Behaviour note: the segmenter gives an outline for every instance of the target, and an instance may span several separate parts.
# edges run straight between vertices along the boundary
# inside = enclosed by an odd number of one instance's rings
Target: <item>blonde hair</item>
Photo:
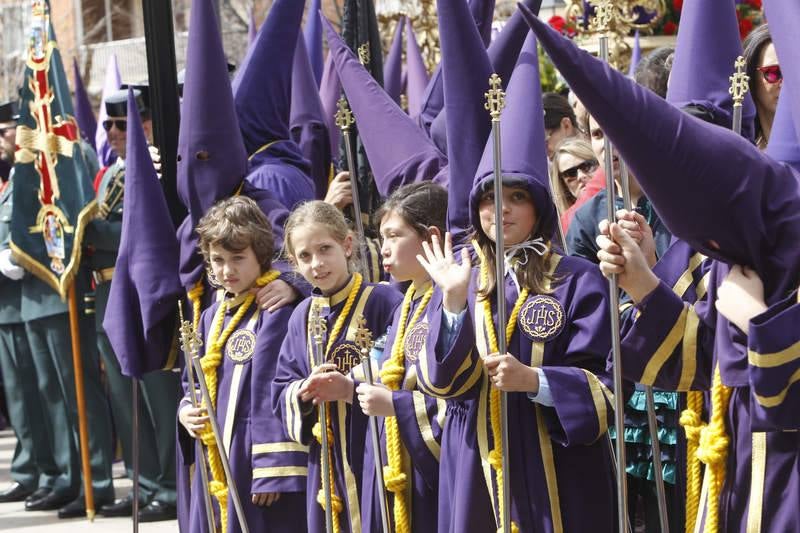
[[[592,160],[596,160],[596,156],[588,142],[580,138],[572,137],[563,140],[556,146],[550,167],[550,183],[554,201],[558,209],[558,214],[561,215],[575,203],[576,199],[569,190],[560,174],[564,169],[560,168],[559,163],[560,155],[565,154],[571,155],[583,161]]]
[[[274,250],[274,235],[269,221],[255,201],[247,197],[241,196],[235,196],[217,202],[200,220],[196,229],[199,236],[199,248],[207,264],[209,262],[210,246],[218,245],[230,251],[241,251],[251,246],[263,271],[270,270]]]
[[[348,261],[348,267],[351,273],[359,270],[358,245],[357,238],[350,229],[346,219],[341,211],[331,204],[319,200],[315,200],[302,203],[292,211],[285,225],[284,236],[284,244],[286,255],[291,258],[295,258],[295,250],[292,238],[293,233],[297,228],[312,225],[316,225],[324,227],[333,239],[342,245],[349,235],[353,237],[353,252]]]

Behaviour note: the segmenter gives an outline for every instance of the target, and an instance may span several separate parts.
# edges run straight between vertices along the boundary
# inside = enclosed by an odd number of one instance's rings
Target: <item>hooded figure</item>
[[[319,92],[319,97],[323,107],[324,117],[328,130],[331,149],[331,154],[339,154],[341,138],[341,132],[336,124],[335,117],[337,110],[337,104],[342,92],[341,84],[333,62],[332,54],[328,54],[325,61],[323,74]]]
[[[407,44],[406,49],[407,74],[406,89],[406,93],[408,101],[408,114],[414,119],[421,113],[424,94],[430,78],[429,77],[410,19],[406,19]]]
[[[734,63],[743,52],[740,37],[735,5],[732,0],[687,1],[681,13],[681,22],[666,97],[667,101],[691,114],[700,115],[707,121],[731,129],[733,102],[729,92],[730,78],[734,71]],[[755,107],[749,92],[743,102],[742,125],[742,136],[752,140],[754,133]],[[709,20],[714,20],[713,31],[709,31]]]
[[[290,117],[290,130],[292,138],[299,146],[304,156],[311,164],[311,176],[313,180],[317,199],[323,199],[327,191],[331,170],[331,158],[330,143],[326,121],[316,82],[306,52],[304,39],[299,35],[296,46],[292,76],[292,95]]]
[[[275,50],[287,50],[286,43],[297,43],[305,2],[298,0],[276,0],[259,32],[256,42],[249,50],[233,82],[233,90],[236,113],[250,164],[250,171],[246,180],[256,188],[270,191],[290,211],[295,205],[315,197],[314,183],[309,176],[310,168],[299,147],[291,138],[289,128],[292,73],[294,47],[290,47],[289,53],[276,54]]]
[[[327,20],[323,20],[331,55],[356,119],[374,175],[377,188],[382,197],[388,197],[397,187],[413,182],[445,177],[440,171],[446,166],[446,159],[419,129],[413,121],[389,96],[359,62],[355,55],[341,39]]]
[[[635,71],[638,64],[641,60],[641,56],[640,33],[638,29],[636,29],[634,37],[634,43],[632,51],[628,74],[630,78],[634,78]]]
[[[80,75],[77,59],[73,58],[73,65],[74,91],[74,98],[75,118],[78,124],[83,140],[87,142],[93,142],[96,135],[97,123],[91,104],[82,79]]]
[[[321,0],[312,0],[311,4],[307,13],[306,24],[303,33],[303,37],[305,42],[305,46],[316,83],[318,89],[321,83],[324,65],[322,41],[322,29],[317,15],[321,9]]]
[[[386,92],[392,99],[395,103],[400,104],[401,95],[403,92],[403,72],[402,49],[403,39],[404,17],[401,16],[397,22],[392,42],[384,64],[384,88]]]

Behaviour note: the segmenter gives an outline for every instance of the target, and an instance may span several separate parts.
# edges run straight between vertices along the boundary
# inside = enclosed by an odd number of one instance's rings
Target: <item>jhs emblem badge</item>
[[[236,363],[243,363],[249,361],[255,353],[256,336],[251,330],[238,330],[232,334],[226,343],[225,349],[225,353],[230,359]]]
[[[564,310],[560,302],[554,298],[544,295],[538,295],[525,303],[520,313],[519,323],[522,330],[530,339],[540,342],[546,342],[556,337],[564,327]]]
[[[360,363],[360,353],[358,348],[354,343],[345,342],[335,347],[329,357],[328,362],[333,363],[337,366],[338,371],[343,374],[348,374],[353,367]]]
[[[429,327],[428,323],[422,322],[417,324],[406,334],[404,346],[404,352],[407,360],[412,363],[416,361],[420,352],[421,352],[425,345],[429,331]]]

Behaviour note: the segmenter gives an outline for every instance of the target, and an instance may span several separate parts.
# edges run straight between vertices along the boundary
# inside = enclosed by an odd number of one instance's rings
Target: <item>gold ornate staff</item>
[[[327,422],[327,416],[328,402],[320,402],[318,409],[322,453],[321,454],[321,474],[323,493],[325,504],[325,524],[327,533],[333,533],[333,527],[332,489],[330,471],[330,444],[328,439]],[[327,328],[325,319],[321,316],[317,305],[312,303],[309,320],[309,327],[312,340],[312,355],[315,367],[324,363],[323,347]]]
[[[507,341],[504,331],[507,320],[505,285],[503,281],[505,277],[503,221],[502,164],[500,120],[505,103],[505,94],[500,77],[494,72],[489,79],[489,89],[485,94],[486,99],[485,108],[489,112],[491,119],[493,143],[493,153],[495,224],[495,265],[497,322],[501,329],[497,337],[499,354],[507,354]],[[501,519],[502,533],[511,533],[511,494],[508,431],[508,416],[507,393],[500,390],[500,411],[502,466],[503,505]]]
[[[335,123],[341,129],[343,138],[345,143],[345,153],[349,170],[352,194],[352,204],[354,217],[358,240],[359,248],[361,255],[361,270],[365,277],[367,273],[365,266],[367,259],[367,249],[361,211],[361,206],[359,198],[358,181],[358,174],[350,136],[350,128],[356,122],[352,112],[349,107],[346,99],[342,96],[337,103],[337,111],[335,115]]]
[[[732,130],[741,136],[742,123],[743,102],[749,89],[749,76],[745,73],[746,63],[743,56],[739,56],[734,63],[735,73],[730,77],[731,85],[729,92],[733,99],[733,117]]]
[[[191,354],[198,353],[202,344],[202,340],[190,321],[185,321],[184,319],[182,302],[179,299],[178,306],[179,312],[181,348],[185,355],[186,359],[186,369],[189,386],[189,396],[192,407],[196,409],[199,405],[196,394],[194,374],[190,361]],[[209,531],[216,531],[211,496],[208,488],[209,482],[208,477],[208,473],[204,459],[196,460],[196,468],[200,470],[203,488],[203,495]]]
[[[389,517],[388,501],[386,495],[383,471],[383,456],[380,441],[377,420],[376,416],[369,416],[369,425],[374,455],[374,460],[377,480],[379,501],[381,513],[383,533],[391,533]],[[362,314],[357,321],[358,326],[355,335],[355,342],[359,349],[361,361],[367,385],[374,385],[374,380],[370,358],[370,353],[374,344],[371,331],[367,327],[366,320]]]
[[[210,395],[200,361],[199,349],[202,344],[196,338],[197,334],[193,327],[190,323],[186,328],[189,351],[184,353],[187,358],[187,371],[191,377],[191,369],[193,368],[198,377],[197,383],[200,389],[202,400],[206,407],[207,414],[223,468],[230,496],[233,502],[241,530],[245,533],[249,533],[246,517],[236,484],[231,469],[228,455],[225,449],[218,421],[213,409]],[[194,390],[192,386],[192,396],[194,396]],[[189,367],[189,357],[192,361]],[[181,330],[185,328],[182,323]],[[179,306],[183,305],[179,301]],[[191,340],[192,336],[196,340]]]

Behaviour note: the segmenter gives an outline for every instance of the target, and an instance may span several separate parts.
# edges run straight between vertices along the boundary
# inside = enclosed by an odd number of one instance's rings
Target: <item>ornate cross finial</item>
[[[374,344],[372,337],[372,332],[367,328],[366,320],[362,314],[357,320],[358,327],[357,327],[355,335],[355,344],[359,347],[362,359],[369,356],[371,350]]]
[[[590,23],[593,30],[600,33],[606,33],[610,31],[615,17],[615,13],[613,4],[613,0],[591,0],[590,3],[595,7],[595,15]]]
[[[355,121],[352,111],[351,111],[345,98],[341,97],[337,103],[337,111],[335,115],[335,123],[343,132],[347,132],[354,123]]]
[[[367,68],[369,66],[371,58],[370,53],[369,42],[364,43],[358,47],[358,55],[360,63]]]
[[[734,106],[741,107],[746,94],[749,89],[749,76],[745,73],[746,63],[743,56],[739,56],[735,62],[735,71],[733,75],[729,77],[731,84],[729,89],[729,93],[732,97]]]
[[[309,321],[310,331],[313,339],[316,344],[321,345],[325,334],[327,330],[327,326],[325,320],[320,314],[319,305],[311,305],[311,315]]]
[[[179,330],[181,339],[181,347],[184,352],[191,356],[196,356],[203,344],[199,334],[190,321],[184,320],[182,303],[179,299],[178,305],[180,326]]]
[[[489,80],[490,89],[485,94],[486,102],[484,108],[489,111],[489,112],[493,122],[499,121],[502,111],[505,106],[505,93],[502,88],[501,78],[495,73],[493,73]]]

